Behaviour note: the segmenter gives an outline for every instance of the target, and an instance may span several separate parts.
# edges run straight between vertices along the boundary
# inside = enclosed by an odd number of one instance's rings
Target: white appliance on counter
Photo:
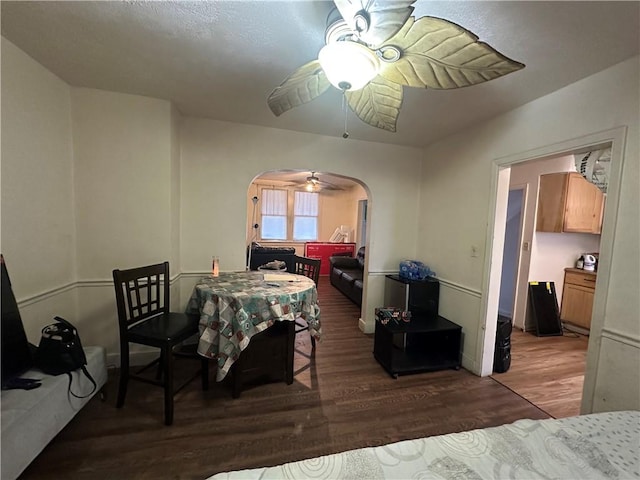
[[[595,271],[596,259],[597,258],[593,255],[589,254],[584,254],[583,257],[583,269],[586,271]]]

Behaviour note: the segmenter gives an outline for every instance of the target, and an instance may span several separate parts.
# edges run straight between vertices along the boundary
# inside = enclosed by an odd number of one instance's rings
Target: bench
[[[31,369],[20,376],[23,378],[41,379],[41,386],[31,390],[3,390],[0,395],[1,413],[1,438],[2,450],[0,475],[3,480],[16,479],[47,445],[71,420],[82,407],[103,387],[107,380],[107,373],[104,347],[84,347],[87,360],[87,369],[97,383],[96,391],[89,397],[82,399],[75,398],[68,391],[69,380],[66,374],[55,376],[45,374],[37,369]],[[73,392],[83,396],[91,390],[92,384],[80,370],[72,373],[73,378],[72,387]]]

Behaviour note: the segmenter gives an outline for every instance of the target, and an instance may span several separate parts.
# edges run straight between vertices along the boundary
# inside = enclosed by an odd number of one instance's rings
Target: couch
[[[359,306],[362,304],[363,284],[363,279],[365,255],[365,246],[359,248],[355,257],[340,255],[334,255],[329,258],[330,266],[330,280],[331,284],[352,301]]]
[[[31,390],[3,390],[0,397],[1,411],[1,442],[2,446],[1,465],[1,475],[3,480],[16,479],[24,470],[92,397],[99,392],[107,380],[107,373],[104,347],[84,347],[87,363],[86,367],[96,382],[97,388],[91,397],[80,399],[71,396],[68,392],[69,380],[66,374],[55,376],[45,374],[37,369],[31,369],[20,376],[24,378],[41,379],[41,386]],[[82,372],[72,372],[73,379],[72,386],[74,393],[82,395],[91,391],[92,385]]]

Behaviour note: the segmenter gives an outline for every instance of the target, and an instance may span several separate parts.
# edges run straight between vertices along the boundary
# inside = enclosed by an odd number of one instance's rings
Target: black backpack
[[[60,317],[54,317],[55,323],[43,327],[40,343],[35,354],[35,366],[45,373],[56,376],[65,373],[69,376],[69,385],[68,390],[70,394],[77,398],[87,398],[95,392],[97,386],[95,381],[86,368],[87,360],[76,328],[68,321]],[[72,376],[71,372],[78,370],[82,371],[93,385],[92,391],[86,395],[82,396],[76,394],[71,390]]]

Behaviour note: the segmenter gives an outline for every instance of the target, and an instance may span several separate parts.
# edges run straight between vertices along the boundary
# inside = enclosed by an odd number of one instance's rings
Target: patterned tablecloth
[[[249,343],[252,336],[268,328],[276,321],[292,321],[301,316],[309,325],[310,334],[319,341],[321,336],[320,311],[317,301],[317,292],[314,282],[307,277],[295,275],[295,281],[264,281],[264,272],[249,272],[223,272],[217,277],[205,277],[196,284],[186,309],[187,313],[200,315],[200,338],[198,346],[199,354],[217,360],[217,381],[221,381],[227,374],[231,366]],[[290,273],[282,278],[292,278]]]

